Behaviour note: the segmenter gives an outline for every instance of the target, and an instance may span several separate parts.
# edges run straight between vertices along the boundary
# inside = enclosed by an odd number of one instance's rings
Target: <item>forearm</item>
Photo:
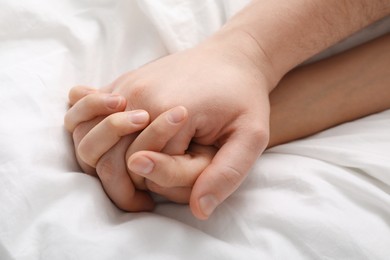
[[[222,29],[220,33],[237,34],[246,34],[256,42],[258,49],[257,53],[267,57],[269,62],[268,69],[260,66],[262,70],[272,70],[268,72],[274,78],[270,81],[277,81],[287,72],[308,58],[364,27],[390,13],[390,0],[296,0],[286,1],[278,0],[272,1],[254,0],[245,8],[229,21]]]
[[[282,79],[277,87],[270,95],[271,109],[270,125],[271,129],[270,147],[310,135],[341,123],[355,119],[390,108],[390,34],[339,55],[322,61],[293,70]]]

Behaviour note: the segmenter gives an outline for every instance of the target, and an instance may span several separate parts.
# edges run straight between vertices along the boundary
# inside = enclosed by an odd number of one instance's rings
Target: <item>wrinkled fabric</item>
[[[248,1],[174,0],[155,1],[103,0],[46,0],[22,1],[0,0],[0,259],[257,259],[388,259],[390,249],[390,110],[330,129],[314,136],[270,149],[261,156],[244,183],[215,213],[208,221],[199,221],[192,216],[188,206],[163,202],[152,213],[128,213],[118,210],[107,197],[97,179],[81,174],[74,157],[71,138],[63,127],[63,116],[67,109],[67,93],[72,86],[81,84],[99,87],[107,84],[123,73],[157,58],[192,46],[214,32]]]

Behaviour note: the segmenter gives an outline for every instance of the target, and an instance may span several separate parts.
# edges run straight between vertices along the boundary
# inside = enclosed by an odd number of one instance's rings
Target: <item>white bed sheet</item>
[[[48,0],[22,1],[0,0],[0,259],[390,259],[390,110],[336,127],[306,139],[276,147],[266,152],[258,161],[245,183],[222,205],[208,221],[198,221],[191,214],[187,206],[163,203],[152,213],[125,213],[117,209],[105,195],[98,180],[80,173],[73,155],[71,139],[63,128],[63,116],[67,108],[67,93],[71,86],[78,84],[101,86],[108,83],[122,73],[135,68],[153,59],[193,45],[220,27],[225,20],[243,6],[246,1],[172,0],[157,1],[105,0]]]

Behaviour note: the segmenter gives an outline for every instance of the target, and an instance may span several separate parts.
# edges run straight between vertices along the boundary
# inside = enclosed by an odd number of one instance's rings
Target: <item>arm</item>
[[[390,34],[338,55],[317,63],[301,67],[287,74],[281,81],[278,86],[270,95],[271,109],[270,125],[271,131],[269,147],[307,136],[341,123],[349,121],[390,108]]]
[[[247,34],[256,44],[257,48],[250,50],[251,55],[262,71],[267,71],[270,79],[277,81],[287,72],[308,58],[372,23],[390,14],[390,2],[386,0],[315,0],[269,1],[255,0],[235,16],[217,33],[218,37],[231,39],[236,35]],[[260,64],[264,55],[268,60],[270,64]]]

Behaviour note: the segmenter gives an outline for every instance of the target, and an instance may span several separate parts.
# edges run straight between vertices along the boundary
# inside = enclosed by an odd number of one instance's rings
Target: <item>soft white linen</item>
[[[276,147],[268,151],[260,158],[246,181],[235,194],[222,205],[208,221],[197,221],[191,214],[187,206],[163,203],[153,213],[125,213],[117,209],[105,195],[98,180],[80,173],[73,156],[71,139],[63,128],[63,116],[67,108],[67,91],[75,84],[103,86],[124,72],[135,68],[153,59],[193,45],[220,27],[226,19],[244,5],[245,1],[171,0],[160,1],[102,0],[48,0],[22,1],[0,0],[0,259],[389,259],[390,248],[390,110],[334,128],[307,139]]]

